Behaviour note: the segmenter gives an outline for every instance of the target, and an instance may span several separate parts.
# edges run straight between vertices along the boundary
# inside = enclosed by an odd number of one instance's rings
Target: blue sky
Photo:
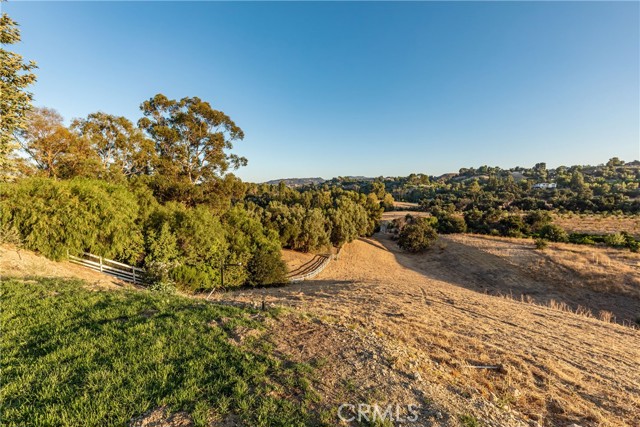
[[[356,3],[246,2],[8,2],[0,6],[21,24],[23,42],[12,49],[39,63],[38,82],[33,87],[36,105],[55,108],[68,119],[100,110],[138,120],[140,103],[159,92],[171,97],[198,96],[229,115],[245,132],[245,140],[236,144],[236,152],[249,158],[249,165],[236,173],[245,180],[260,181],[278,178],[320,176],[326,178],[342,175],[395,176],[416,172],[439,174],[474,165],[531,166],[544,160],[549,166],[603,163],[615,155],[628,161],[640,158],[640,2],[458,2]]]

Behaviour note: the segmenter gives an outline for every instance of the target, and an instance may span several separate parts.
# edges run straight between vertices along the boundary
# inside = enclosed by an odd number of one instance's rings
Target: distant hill
[[[271,180],[266,182],[266,184],[273,185],[277,185],[283,181],[286,186],[294,188],[309,185],[315,185],[324,183],[325,181],[323,178],[318,177],[314,178],[291,178]]]

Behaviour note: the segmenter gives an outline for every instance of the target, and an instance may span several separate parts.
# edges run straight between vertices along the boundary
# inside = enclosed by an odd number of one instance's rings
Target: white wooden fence
[[[115,277],[122,280],[135,284],[144,284],[146,277],[145,270],[137,267],[132,266],[122,263],[85,252],[81,257],[69,255],[69,260],[74,263]]]
[[[294,282],[303,281],[307,279],[311,279],[319,274],[324,270],[331,260],[331,256],[327,255],[321,255],[322,258],[324,258],[314,269],[304,274],[291,277],[287,278],[290,282]]]

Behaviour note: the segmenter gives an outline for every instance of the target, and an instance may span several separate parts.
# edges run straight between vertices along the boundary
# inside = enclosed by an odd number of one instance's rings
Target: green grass
[[[162,405],[167,405],[172,412],[187,411],[198,426],[234,413],[251,426],[285,426],[308,425],[312,416],[309,406],[315,397],[308,383],[309,367],[280,360],[266,352],[260,342],[241,346],[230,343],[229,337],[235,327],[260,329],[263,325],[252,317],[253,311],[210,304],[188,298],[137,291],[93,291],[83,288],[83,282],[36,278],[32,280],[5,280],[0,286],[2,334],[0,345],[2,368],[0,395],[2,426],[124,426],[133,418]]]

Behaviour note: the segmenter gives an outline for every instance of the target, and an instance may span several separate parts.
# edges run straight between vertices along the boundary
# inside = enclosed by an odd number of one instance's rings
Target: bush
[[[524,221],[529,227],[532,232],[539,232],[542,227],[551,223],[552,219],[551,214],[546,211],[538,210],[530,212],[525,216]]]
[[[19,233],[26,248],[37,251],[49,258],[59,260],[66,257],[68,253],[77,255],[85,251],[124,262],[135,263],[142,257],[143,247],[142,229],[138,223],[139,209],[136,196],[123,186],[95,180],[77,179],[69,181],[58,181],[51,179],[28,179],[13,183],[0,185],[0,223],[4,229],[8,224]]]
[[[437,220],[438,220],[437,227],[438,232],[445,234],[456,233],[465,233],[467,230],[467,225],[464,218],[462,217],[449,214],[438,215]]]
[[[424,251],[430,247],[437,238],[437,231],[423,218],[418,218],[413,220],[413,222],[403,227],[399,235],[398,244],[400,248],[409,252],[416,253]]]
[[[568,238],[569,242],[572,243],[576,244],[593,245],[596,243],[591,236],[585,234],[575,233],[571,233]]]
[[[543,250],[547,248],[548,246],[548,242],[544,239],[540,238],[536,238],[534,242],[535,242],[535,248],[538,250]]]
[[[557,242],[568,242],[568,236],[564,229],[554,224],[547,224],[541,228],[539,233],[539,237],[550,241]]]
[[[212,268],[206,265],[201,264],[196,266],[188,266],[184,265],[176,267],[170,271],[169,276],[175,283],[176,286],[179,290],[190,293],[195,293],[196,291],[212,289],[218,285],[219,281],[219,273]]]
[[[259,285],[268,285],[284,283],[287,270],[286,265],[282,259],[280,251],[278,247],[265,245],[260,245],[248,265],[249,279],[249,284],[254,286]]]

